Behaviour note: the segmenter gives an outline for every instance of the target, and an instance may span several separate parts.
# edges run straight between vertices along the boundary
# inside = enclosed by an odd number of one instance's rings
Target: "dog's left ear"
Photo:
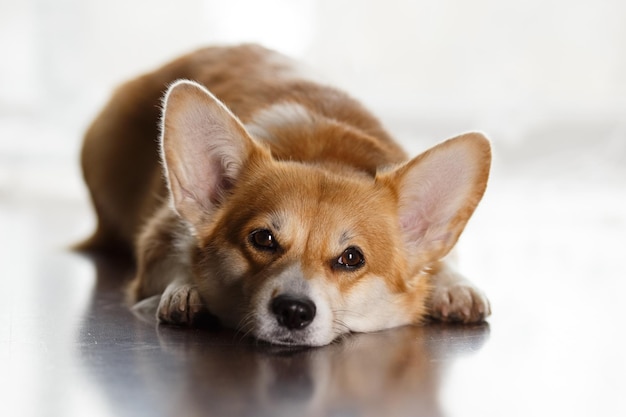
[[[254,151],[261,149],[251,138],[238,118],[218,99],[204,87],[192,81],[179,80],[170,87],[164,99],[161,144],[162,155],[166,177],[174,208],[181,216],[196,226],[213,213],[227,197],[230,189],[236,184],[245,163]]]
[[[452,249],[483,195],[488,179],[491,160],[490,142],[480,133],[469,133],[448,140],[434,147],[393,171],[377,175],[377,180],[382,181],[395,189],[398,197],[398,216],[402,235],[411,258],[410,263],[414,265],[424,265],[442,258]]]

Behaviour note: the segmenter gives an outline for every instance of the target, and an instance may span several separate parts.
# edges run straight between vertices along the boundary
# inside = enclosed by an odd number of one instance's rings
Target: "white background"
[[[534,130],[546,131],[540,147],[555,134],[572,135],[574,141],[612,146],[609,157],[624,156],[624,127],[626,103],[626,5],[622,0],[453,0],[431,1],[387,0],[271,0],[262,2],[249,0],[187,0],[181,3],[162,0],[112,0],[104,2],[73,0],[0,0],[0,154],[3,165],[12,163],[13,157],[36,153],[63,156],[75,151],[85,125],[105,100],[113,87],[126,79],[204,44],[257,41],[307,61],[314,69],[367,103],[404,139],[403,126],[433,142],[467,129],[485,130],[496,143],[516,144],[534,135]]]

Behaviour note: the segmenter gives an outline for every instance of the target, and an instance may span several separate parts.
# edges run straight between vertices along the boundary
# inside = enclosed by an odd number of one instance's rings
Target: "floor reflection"
[[[90,377],[102,390],[115,416],[163,415],[288,416],[443,416],[438,403],[438,393],[442,371],[458,355],[479,350],[488,338],[489,330],[487,325],[469,327],[434,324],[423,327],[407,327],[376,333],[351,335],[326,347],[310,349],[283,348],[259,343],[231,330],[185,329],[158,325],[150,318],[143,320],[132,314],[124,302],[121,289],[133,270],[128,263],[101,257],[93,259],[99,276],[90,311],[86,315],[79,333],[82,360]]]

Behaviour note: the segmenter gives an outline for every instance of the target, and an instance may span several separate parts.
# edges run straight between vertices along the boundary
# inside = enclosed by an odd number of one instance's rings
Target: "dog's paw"
[[[463,281],[447,285],[436,287],[431,296],[430,303],[430,315],[434,318],[443,321],[449,322],[478,323],[484,321],[491,313],[490,303],[484,293],[469,282]]]
[[[194,324],[206,311],[205,307],[195,286],[184,284],[180,285],[170,284],[161,297],[157,311],[157,317],[160,322],[177,325],[190,326]]]

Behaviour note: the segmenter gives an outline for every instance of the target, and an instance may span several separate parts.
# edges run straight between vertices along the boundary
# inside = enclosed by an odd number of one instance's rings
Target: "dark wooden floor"
[[[625,415],[626,340],[623,313],[626,273],[623,261],[626,211],[621,183],[581,188],[513,180],[495,176],[483,205],[460,244],[464,271],[489,293],[495,315],[482,326],[449,326],[438,324],[350,336],[329,346],[315,349],[287,349],[258,344],[230,331],[188,330],[156,325],[151,316],[135,316],[124,303],[122,287],[132,274],[132,265],[115,258],[88,258],[67,250],[66,246],[87,233],[93,220],[86,201],[60,198],[11,186],[0,192],[0,416],[35,416],[269,416],[560,416]]]

